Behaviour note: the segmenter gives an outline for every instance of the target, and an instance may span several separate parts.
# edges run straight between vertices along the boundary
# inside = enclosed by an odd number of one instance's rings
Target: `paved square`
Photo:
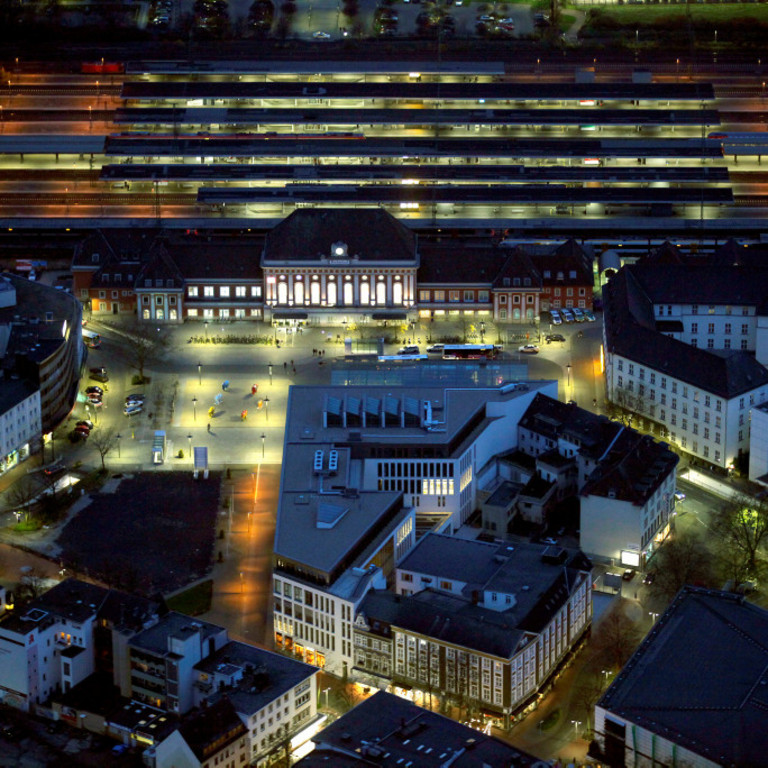
[[[64,564],[76,565],[76,569],[112,585],[148,594],[159,592],[165,593],[181,587],[208,573],[213,563],[213,552],[220,498],[221,473],[212,472],[208,480],[194,480],[191,472],[148,472],[123,476],[111,492],[95,493],[90,503],[67,524],[57,540]]]

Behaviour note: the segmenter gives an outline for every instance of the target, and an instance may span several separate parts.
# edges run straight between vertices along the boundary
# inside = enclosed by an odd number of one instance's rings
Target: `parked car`
[[[72,431],[76,436],[82,439],[87,439],[90,434],[90,430],[84,427],[77,427]]]
[[[397,355],[404,355],[419,354],[420,351],[418,346],[414,345],[410,345],[402,347],[398,351]]]
[[[88,395],[88,405],[93,407],[98,408],[103,406],[103,402],[100,396],[96,395]]]
[[[573,308],[572,312],[574,316],[576,322],[580,323],[585,321],[585,317],[583,311],[579,308]]]
[[[648,571],[644,577],[643,582],[645,584],[650,585],[654,582],[656,575],[656,571]]]
[[[562,334],[557,333],[555,334],[546,334],[545,339],[548,343],[557,342],[565,342],[566,340]]]
[[[102,388],[94,385],[87,387],[85,391],[87,395],[96,394],[102,396],[104,392]]]
[[[676,489],[674,493],[674,497],[676,501],[681,501],[685,500],[686,496],[686,495],[682,490],[678,489]]]
[[[143,412],[143,404],[127,404],[124,409],[123,412],[125,416],[132,416],[137,415]]]
[[[313,34],[313,38],[317,40],[327,40],[331,39],[331,35],[322,31],[318,31]]]
[[[85,426],[86,427],[90,430],[92,430],[94,426],[93,422],[87,419],[77,421],[76,425],[77,427],[81,426]]]
[[[563,323],[562,318],[558,310],[554,309],[550,311],[551,320],[554,325],[559,325]]]
[[[562,318],[566,323],[570,323],[574,322],[574,316],[570,309],[563,308],[560,311]]]
[[[444,344],[437,343],[439,344],[434,344],[426,348],[426,352],[435,354],[436,353],[442,353],[444,350]]]
[[[140,393],[133,393],[126,396],[125,401],[126,405],[133,404],[143,404],[145,401],[145,396]]]
[[[635,574],[635,570],[631,569],[626,569],[623,573],[621,578],[625,581],[630,581],[634,578]]]
[[[44,468],[43,472],[46,477],[51,477],[65,471],[66,467],[64,465],[56,463],[57,464],[52,464]]]
[[[90,369],[89,378],[103,383],[106,383],[109,379],[106,368],[102,367],[95,367]]]
[[[595,322],[596,318],[593,312],[590,310],[585,309],[583,311],[584,316],[588,322]]]
[[[527,354],[537,354],[539,351],[539,347],[533,344],[527,344],[519,347],[518,350],[520,353]]]

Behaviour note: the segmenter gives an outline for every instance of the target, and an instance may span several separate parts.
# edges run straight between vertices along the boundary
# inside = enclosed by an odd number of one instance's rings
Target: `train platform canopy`
[[[547,102],[552,101],[588,101],[599,107],[598,102],[614,101],[633,102],[680,102],[691,101],[698,104],[714,100],[714,86],[704,83],[531,83],[383,82],[288,82],[196,81],[129,81],[124,83],[121,96],[124,100],[179,101],[204,99],[227,100],[322,99],[339,100],[384,99],[408,101],[429,100],[463,100],[493,102],[498,100]]]
[[[358,109],[332,108],[243,108],[197,107],[183,108],[129,107],[116,110],[114,122],[118,124],[135,125],[219,125],[223,126],[285,124],[302,127],[337,125],[347,126],[404,124],[413,125],[440,123],[456,126],[468,125],[571,126],[593,127],[607,125],[650,126],[677,126],[688,125],[719,126],[721,122],[717,110],[687,109],[557,109],[382,109],[369,108],[362,112]]]
[[[125,74],[205,74],[289,74],[318,75],[318,61],[247,61],[235,60],[197,61],[181,60],[173,61],[142,60],[125,63]],[[323,61],[322,68],[323,73],[354,74],[436,74],[505,75],[504,62],[482,62],[474,61],[469,63],[446,61],[436,62],[391,60],[383,61],[363,61],[353,60]]]

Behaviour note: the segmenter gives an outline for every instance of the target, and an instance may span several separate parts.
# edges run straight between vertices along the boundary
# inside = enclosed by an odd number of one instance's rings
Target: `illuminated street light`
[[[261,433],[262,447],[262,458],[266,457],[265,456],[265,441],[266,437],[265,433]]]
[[[273,381],[273,367],[272,363],[268,363],[268,369],[270,381],[270,385],[272,385]]]
[[[196,423],[196,408],[198,400],[195,396],[192,400],[193,406],[193,419]]]
[[[187,435],[188,442],[190,458],[192,457],[192,437],[191,433]]]
[[[118,452],[118,457],[121,458],[121,449],[120,444],[121,436],[119,432],[116,435],[117,446]]]
[[[201,378],[201,371],[202,363],[200,362],[199,361],[197,365],[198,369],[199,379],[199,385],[203,384],[202,383]]]
[[[572,367],[571,363],[568,363],[566,367],[567,369],[567,385],[570,386],[571,382],[571,371]]]
[[[268,410],[269,398],[267,395],[264,399],[264,403],[266,420],[268,421]]]

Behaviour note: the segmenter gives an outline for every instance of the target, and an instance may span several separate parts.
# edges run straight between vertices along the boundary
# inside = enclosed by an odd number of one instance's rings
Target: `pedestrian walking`
[[[292,371],[294,375],[296,374],[296,370],[295,366],[293,366]]]
[[[254,384],[251,389],[251,391],[252,395],[256,395],[258,389],[258,385],[256,384]]]
[[[211,426],[210,421],[207,425],[207,430],[209,434],[211,431]]]
[[[288,370],[287,369],[287,362],[284,361],[283,366],[284,364],[284,371]]]

